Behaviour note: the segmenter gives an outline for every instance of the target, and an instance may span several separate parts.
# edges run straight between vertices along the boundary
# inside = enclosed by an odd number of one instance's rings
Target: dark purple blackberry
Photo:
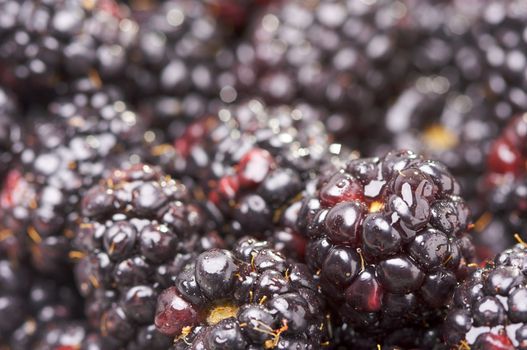
[[[28,120],[28,128],[19,162],[10,172],[4,184],[0,197],[0,207],[4,214],[0,220],[0,229],[7,234],[16,236],[27,248],[32,257],[34,268],[47,273],[62,273],[68,262],[69,241],[73,234],[73,226],[78,219],[78,209],[81,197],[86,189],[95,183],[112,168],[128,163],[133,163],[139,160],[146,130],[139,118],[112,89],[92,89],[91,84],[80,84],[79,90],[74,94],[61,98],[50,104],[45,117],[33,117]]]
[[[395,99],[392,105],[387,109],[385,123],[386,128],[390,137],[386,137],[391,143],[373,141],[372,144],[379,154],[389,147],[403,147],[416,150],[433,159],[438,159],[446,165],[461,183],[464,196],[471,199],[476,198],[478,179],[482,176],[485,170],[487,154],[492,140],[498,132],[500,124],[492,110],[492,104],[487,100],[481,89],[471,88],[463,89],[458,86],[452,86],[453,81],[445,75],[420,76]]]
[[[79,290],[86,299],[86,315],[92,326],[100,330],[103,338],[130,349],[168,349],[171,340],[154,331],[153,327],[156,299],[160,291],[174,285],[176,276],[187,262],[206,249],[221,246],[221,242],[214,232],[209,232],[206,218],[198,206],[194,204],[185,186],[167,176],[157,168],[142,164],[137,164],[129,168],[116,170],[83,195],[81,212],[83,219],[76,233],[74,244],[77,249],[70,254],[77,259],[75,275]]]
[[[257,241],[251,238],[243,238],[235,245],[233,250],[212,249],[204,252],[186,266],[177,279],[176,285],[164,290],[158,298],[155,322],[157,329],[164,334],[175,338],[174,349],[216,348],[235,349],[320,349],[327,340],[325,335],[327,331],[324,304],[317,290],[316,283],[306,265],[289,261],[265,241]]]
[[[462,349],[481,349],[498,350],[527,349],[527,282],[525,274],[527,270],[527,251],[524,245],[519,244],[514,247],[503,252],[496,257],[493,264],[478,270],[468,279],[456,288],[452,306],[444,321],[443,330],[444,339],[450,346]]]
[[[430,317],[435,317],[449,299],[458,280],[462,280],[466,275],[473,257],[473,247],[467,232],[470,222],[469,209],[459,194],[459,185],[441,163],[426,159],[410,151],[394,151],[381,158],[369,158],[349,160],[342,168],[327,173],[319,178],[315,195],[306,198],[298,216],[298,225],[309,240],[306,252],[306,260],[311,269],[319,274],[322,290],[335,308],[350,325],[365,333],[380,333],[387,329],[426,322]]]
[[[376,153],[384,154],[385,150],[402,147],[415,150],[430,158],[439,160],[449,167],[453,174],[461,183],[465,198],[472,199],[476,191],[476,178],[481,176],[485,167],[485,157],[490,141],[497,133],[502,120],[510,116],[510,110],[503,110],[490,99],[482,82],[486,79],[487,69],[484,54],[477,46],[476,40],[471,34],[471,29],[477,20],[482,6],[460,1],[437,2],[405,0],[403,2],[408,9],[407,27],[418,36],[418,44],[411,47],[408,54],[412,69],[405,83],[406,88],[394,96],[385,114],[384,126],[387,130],[369,144],[376,148],[382,148],[374,152],[367,150],[368,154]],[[388,146],[386,140],[390,140]]]
[[[279,243],[290,257],[302,257],[305,244],[303,237],[298,234],[295,223],[299,207],[298,198],[321,168],[340,152],[340,145],[330,145],[330,139],[320,121],[322,115],[320,111],[307,105],[268,107],[255,99],[246,102],[221,109],[216,117],[205,118],[187,128],[182,138],[176,139],[173,148],[164,145],[154,149],[163,163],[167,161],[171,171],[181,176],[190,176],[205,190],[201,196],[208,198],[208,207],[215,215],[223,233],[231,232],[240,237],[248,234]]]
[[[22,146],[21,139],[22,139],[21,132],[19,111],[16,104],[14,97],[11,93],[1,87],[0,88],[0,182],[7,173],[15,154],[21,151]]]
[[[1,252],[0,265],[0,347],[5,346],[11,350],[34,349],[45,349],[35,345],[43,332],[64,322],[81,320],[82,302],[71,281],[62,282],[44,277],[28,267],[24,261],[15,260]]]
[[[498,2],[494,1],[477,4],[461,1],[431,3],[408,0],[410,22],[416,31],[424,32],[420,45],[416,45],[410,54],[416,71],[425,76],[418,76],[403,93],[398,96],[386,114],[386,128],[393,137],[392,144],[386,147],[399,147],[412,148],[445,163],[462,184],[464,194],[467,198],[476,199],[478,180],[483,177],[486,167],[486,160],[492,140],[515,114],[524,112],[527,107],[527,95],[523,92],[525,80],[521,73],[526,65],[526,59],[520,48],[527,43],[524,37],[527,10],[521,1]]]
[[[62,78],[85,76],[91,71],[97,71],[101,77],[113,79],[123,73],[129,49],[136,39],[138,26],[135,22],[125,17],[126,11],[113,0],[97,0],[93,1],[71,0],[17,1],[5,0],[0,3],[0,32],[0,61],[3,67],[0,71],[0,77],[12,84],[27,96],[23,82],[28,81],[37,87],[43,87],[44,92]]]
[[[477,44],[477,48],[481,51],[485,58],[487,73],[483,83],[487,93],[487,98],[503,111],[524,112],[527,108],[527,95],[525,91],[527,81],[522,73],[525,69],[527,62],[524,50],[527,46],[527,40],[525,33],[527,26],[527,8],[522,1],[514,0],[509,2],[492,1],[486,2],[481,8],[481,15],[471,29],[474,40]]]
[[[270,6],[255,19],[246,39],[237,49],[237,65],[235,69],[240,94],[250,94],[262,96],[267,102],[289,104],[293,101],[302,100],[317,106],[329,108],[330,113],[326,123],[330,131],[343,137],[341,141],[352,144],[358,140],[349,135],[358,135],[372,128],[377,129],[387,102],[400,89],[409,68],[409,61],[404,49],[412,44],[413,36],[402,35],[407,9],[401,2],[383,1],[368,2],[321,0],[307,2],[299,0],[278,2]]]
[[[172,138],[179,137],[185,125],[209,112],[214,110],[214,106],[219,103],[220,98],[226,102],[232,102],[236,97],[232,80],[227,71],[233,60],[232,54],[226,47],[227,34],[203,2],[189,0],[177,1],[167,1],[152,9],[146,10],[140,22],[139,38],[133,55],[127,68],[127,74],[132,83],[131,100],[136,101],[142,113],[149,118],[154,126],[165,129]]]

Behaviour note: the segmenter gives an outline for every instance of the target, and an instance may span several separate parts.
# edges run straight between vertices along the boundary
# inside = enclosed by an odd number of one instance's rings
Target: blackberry
[[[387,102],[400,89],[409,68],[409,62],[404,48],[412,44],[413,38],[402,29],[408,9],[400,2],[383,1],[369,2],[357,2],[319,0],[310,2],[300,1],[273,2],[254,22],[248,33],[247,38],[236,50],[237,63],[235,69],[239,92],[262,96],[269,103],[291,103],[302,100],[320,107],[325,106],[329,108],[329,115],[326,123],[330,131],[342,137],[342,141],[353,143],[356,139],[348,135],[362,135],[369,130],[377,129]]]
[[[4,214],[0,220],[0,228],[7,235],[14,235],[31,254],[34,267],[43,272],[61,275],[67,265],[68,260],[69,241],[73,233],[73,226],[78,219],[78,210],[80,199],[86,189],[97,181],[112,168],[124,163],[137,162],[140,155],[146,130],[137,115],[127,107],[115,90],[108,88],[96,88],[86,81],[80,82],[77,92],[71,95],[60,98],[50,104],[45,117],[31,118],[24,143],[25,147],[21,153],[19,163],[9,172],[0,195],[0,207]]]
[[[431,75],[419,77],[395,99],[392,105],[387,109],[385,125],[391,138],[391,144],[381,146],[384,142],[372,142],[378,153],[382,153],[384,149],[391,147],[406,147],[417,150],[425,154],[430,158],[439,160],[447,166],[461,183],[464,196],[471,199],[476,198],[478,181],[474,181],[482,176],[485,170],[487,154],[492,140],[498,132],[500,124],[496,119],[492,111],[492,105],[486,98],[481,90],[469,88],[465,89],[456,86],[452,86],[453,82],[443,75]]]
[[[527,266],[527,251],[524,245],[518,244],[512,248],[504,251],[495,258],[494,263],[478,270],[467,280],[456,288],[452,306],[444,321],[443,335],[446,342],[453,347],[477,349],[527,349],[527,318],[525,308],[527,304],[527,287],[525,274]]]
[[[287,250],[287,256],[301,257],[305,243],[303,238],[298,234],[295,224],[299,204],[298,197],[317,173],[340,149],[339,145],[330,143],[330,139],[320,121],[322,112],[304,103],[290,107],[286,106],[268,107],[255,99],[220,109],[218,116],[205,118],[187,128],[182,138],[176,140],[173,147],[162,146],[158,150],[162,159],[172,171],[180,176],[191,176],[204,190],[204,197],[208,199],[208,208],[215,216],[224,233],[232,233],[238,237],[250,235],[276,242]]]
[[[520,48],[527,42],[523,38],[527,16],[527,7],[519,1],[502,2],[490,1],[477,6],[466,5],[462,2],[446,2],[435,4],[420,2],[411,13],[416,30],[425,32],[423,42],[411,53],[413,65],[425,77],[418,77],[407,90],[398,96],[386,115],[387,130],[395,137],[392,146],[410,146],[444,162],[462,183],[466,197],[477,200],[477,180],[483,176],[486,166],[485,162],[492,140],[515,114],[524,112],[527,105],[527,96],[524,92],[525,79],[518,72],[523,71],[526,59]]]
[[[0,11],[3,15],[0,19],[0,62],[4,63],[0,76],[20,90],[26,87],[20,82],[29,82],[36,88],[41,87],[44,93],[61,78],[80,77],[87,75],[91,71],[97,71],[102,78],[114,79],[123,73],[129,49],[136,39],[138,26],[135,22],[126,17],[126,9],[111,0],[98,0],[89,2],[78,0],[47,0],[36,2],[28,0],[21,1],[5,0],[0,3]]]
[[[131,82],[132,89],[130,99],[137,101],[138,107],[145,116],[150,119],[153,125],[168,131],[169,137],[180,137],[180,130],[191,121],[213,110],[220,100],[220,96],[227,102],[232,102],[236,96],[232,87],[233,83],[227,71],[233,59],[229,49],[225,48],[228,34],[211,14],[206,5],[201,2],[188,0],[178,1],[173,0],[162,3],[159,7],[146,10],[140,25],[139,38],[126,73]]]
[[[42,349],[35,345],[42,333],[63,323],[72,321],[81,323],[82,300],[71,283],[59,281],[44,277],[30,268],[22,261],[15,261],[1,253],[0,268],[0,347],[5,346],[13,350],[26,349]]]
[[[157,168],[142,164],[137,164],[130,167],[115,170],[84,194],[82,201],[81,212],[83,219],[76,233],[74,244],[77,249],[71,253],[78,260],[75,267],[75,276],[78,288],[86,301],[85,313],[92,326],[100,330],[103,339],[116,344],[121,348],[138,349],[168,349],[171,340],[159,334],[153,327],[156,300],[159,292],[175,283],[175,277],[186,263],[202,251],[223,244],[213,231],[208,231],[208,222],[200,208],[192,202],[186,187],[167,176]]]
[[[19,121],[20,115],[14,96],[4,88],[0,87],[0,182],[7,172],[14,157],[20,151],[22,146],[21,139],[21,129]]]
[[[460,188],[457,182],[440,162],[426,159],[410,151],[393,151],[380,158],[368,158],[349,160],[342,168],[325,173],[319,178],[315,194],[304,199],[299,215],[298,227],[309,239],[306,251],[306,260],[312,271],[320,274],[320,283],[323,291],[334,307],[351,326],[364,333],[379,333],[391,328],[420,324],[436,316],[444,304],[451,296],[457,281],[463,279],[470,269],[474,249],[467,233],[470,223],[470,217],[467,205],[459,195]]]
[[[317,291],[315,280],[305,265],[289,261],[265,241],[257,241],[252,238],[243,238],[235,245],[233,250],[213,249],[204,252],[185,267],[178,277],[176,285],[164,290],[158,298],[155,322],[157,329],[161,332],[175,338],[174,349],[215,348],[242,349],[262,348],[293,349],[319,349],[326,340],[325,313],[323,302]]]
[[[521,1],[516,0],[508,2],[490,1],[482,6],[480,19],[472,27],[472,34],[479,50],[481,51],[485,58],[487,73],[483,82],[489,100],[493,101],[496,106],[496,116],[502,118],[505,111],[507,116],[527,110],[527,97],[525,90],[527,82],[520,72],[524,71],[527,61],[523,49],[527,44],[525,34],[527,19],[527,6]]]

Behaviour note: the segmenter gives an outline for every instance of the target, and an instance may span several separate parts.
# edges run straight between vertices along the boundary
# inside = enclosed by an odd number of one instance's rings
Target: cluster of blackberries
[[[527,349],[527,7],[523,0],[473,2],[417,0],[0,0],[0,350],[201,350],[448,349],[498,350]]]

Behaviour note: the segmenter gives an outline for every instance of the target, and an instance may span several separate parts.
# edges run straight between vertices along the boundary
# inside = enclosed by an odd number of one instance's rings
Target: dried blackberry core
[[[527,349],[527,280],[525,274],[527,270],[527,248],[522,244],[518,244],[512,248],[504,251],[496,257],[492,265],[477,271],[468,279],[456,289],[452,307],[445,320],[443,328],[443,335],[446,342],[451,346],[463,349]]]
[[[311,198],[306,198],[299,215],[299,225],[310,240],[306,253],[306,259],[312,270],[320,274],[320,284],[326,296],[349,323],[358,328],[373,333],[405,324],[421,321],[435,314],[450,298],[457,281],[465,276],[468,264],[472,260],[473,247],[466,233],[469,225],[469,211],[463,199],[459,197],[459,185],[442,164],[422,157],[409,151],[389,152],[385,157],[349,160],[343,168],[320,177],[315,195]]]
[[[83,220],[76,234],[75,245],[78,250],[71,253],[78,259],[75,269],[75,276],[80,292],[86,299],[86,315],[91,324],[100,330],[103,338],[121,347],[125,346],[155,349],[167,349],[170,343],[169,339],[158,333],[153,327],[156,299],[160,291],[174,284],[175,278],[184,265],[203,250],[215,247],[222,242],[212,233],[208,234],[205,217],[199,208],[193,204],[186,187],[166,175],[157,168],[142,164],[138,164],[131,167],[116,170],[85,194],[82,201],[82,212]]]
[[[214,348],[222,347],[232,349],[260,348],[265,349],[317,349],[324,345],[326,329],[324,307],[312,275],[305,265],[288,261],[278,252],[272,249],[268,243],[250,238],[243,238],[237,243],[232,251],[214,249],[204,252],[186,266],[177,278],[176,285],[163,291],[158,298],[155,324],[159,331],[175,338],[175,349]]]

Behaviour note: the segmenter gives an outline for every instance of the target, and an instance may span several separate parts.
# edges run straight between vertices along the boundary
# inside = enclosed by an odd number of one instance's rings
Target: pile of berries
[[[484,1],[448,0],[0,0],[0,350],[330,350],[337,349],[380,350],[507,350],[527,348],[527,5],[524,0]]]

